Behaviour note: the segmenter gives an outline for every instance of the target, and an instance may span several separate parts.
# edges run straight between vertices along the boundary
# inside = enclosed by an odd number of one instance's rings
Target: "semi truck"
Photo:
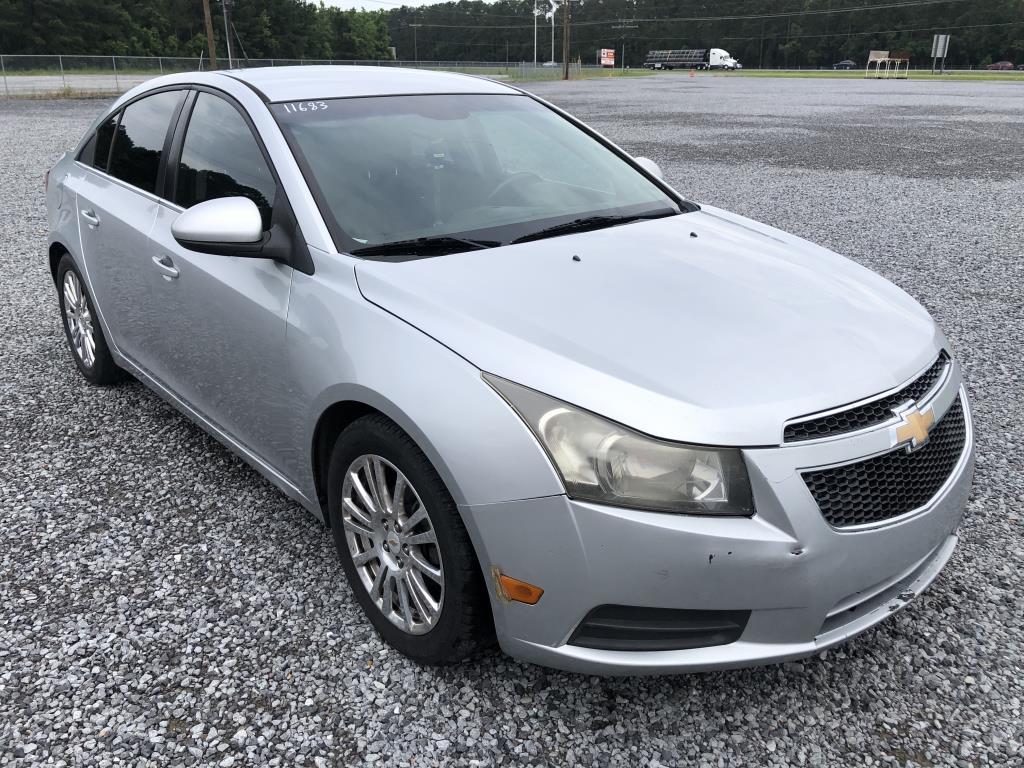
[[[683,49],[653,50],[649,51],[643,65],[647,69],[663,70],[682,69],[723,69],[736,70],[743,66],[725,50],[720,48],[709,49]]]

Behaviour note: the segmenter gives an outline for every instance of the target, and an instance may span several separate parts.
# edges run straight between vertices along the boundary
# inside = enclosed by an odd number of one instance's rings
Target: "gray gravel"
[[[97,102],[0,102],[0,371],[0,765],[549,765],[553,766],[826,765],[1024,765],[1022,642],[1024,454],[1022,402],[1024,198],[1021,193],[1024,88],[1011,84],[772,80],[664,75],[653,78],[536,86],[537,92],[582,116],[631,151],[650,155],[685,193],[809,237],[867,264],[907,289],[934,312],[964,364],[978,424],[980,459],[962,545],[937,583],[908,610],[840,648],[801,663],[688,677],[611,680],[571,676],[513,662],[495,652],[455,670],[419,669],[382,645],[349,597],[326,530],[211,439],[137,384],[99,391],[84,384],[69,360],[45,263],[42,173],[102,106]]]

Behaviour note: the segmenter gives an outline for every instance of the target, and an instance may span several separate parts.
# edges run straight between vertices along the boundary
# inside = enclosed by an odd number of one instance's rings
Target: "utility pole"
[[[571,12],[573,0],[564,0],[563,21],[563,80],[569,80],[569,59],[570,41],[571,19]]]
[[[759,59],[758,70],[763,69],[763,59],[764,37],[764,17],[761,20],[760,45],[759,43]]]
[[[222,0],[226,41],[226,49],[228,60],[228,69],[233,69],[233,64],[232,45],[230,31],[230,10],[234,0]]]
[[[537,65],[537,51],[538,29],[538,15],[537,0],[534,0],[533,16],[534,18],[534,31],[533,48],[534,52],[533,59],[534,69]]]
[[[625,41],[625,31],[620,32],[620,41],[622,49],[622,60],[620,66],[621,69],[625,69],[626,52]],[[622,30],[629,29],[634,29],[638,28],[638,24],[627,24],[624,19],[620,19],[618,24],[611,27],[613,29],[618,29]]]
[[[213,69],[217,69],[216,50],[212,18],[210,4],[210,0],[203,0],[204,21],[211,67]]]
[[[409,24],[414,30],[414,61],[419,61],[418,54],[418,29],[422,24]]]
[[[558,6],[556,0],[551,0],[552,9],[551,28],[551,62],[554,63],[555,59],[554,57],[555,53],[555,18]]]
[[[548,0],[550,7],[550,11],[545,13],[544,12],[545,18],[550,17],[551,27],[551,42],[549,63],[554,64],[555,60],[555,33],[556,15],[559,5],[559,0]]]

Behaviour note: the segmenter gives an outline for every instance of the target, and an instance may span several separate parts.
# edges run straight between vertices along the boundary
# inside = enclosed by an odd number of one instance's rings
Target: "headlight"
[[[561,475],[567,493],[574,498],[618,506],[691,514],[751,516],[754,510],[748,476],[739,450],[681,445],[651,438],[523,386],[485,373],[484,378],[519,414],[537,437]]]

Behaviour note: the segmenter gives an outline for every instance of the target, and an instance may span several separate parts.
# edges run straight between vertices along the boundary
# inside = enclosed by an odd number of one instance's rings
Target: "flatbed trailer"
[[[742,65],[725,50],[718,48],[709,49],[676,49],[654,50],[649,51],[643,65],[644,68],[657,70],[690,69],[702,70],[709,69],[739,69]]]

